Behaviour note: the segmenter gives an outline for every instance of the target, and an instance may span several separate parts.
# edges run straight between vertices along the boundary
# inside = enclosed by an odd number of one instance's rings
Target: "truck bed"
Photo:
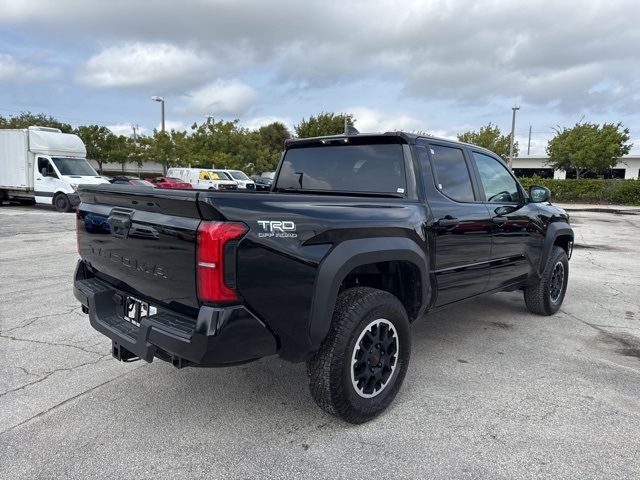
[[[196,280],[196,241],[198,225],[203,221],[242,222],[248,230],[237,246],[235,264],[236,287],[242,303],[264,321],[290,349],[302,352],[310,343],[309,324],[318,266],[335,243],[358,237],[413,237],[419,242],[419,231],[406,228],[418,218],[419,204],[405,199],[280,193],[217,192],[208,190],[168,190],[120,185],[86,185],[79,188],[81,203],[78,213],[78,243],[80,255],[96,277],[134,296],[195,320],[202,303],[198,300]]]

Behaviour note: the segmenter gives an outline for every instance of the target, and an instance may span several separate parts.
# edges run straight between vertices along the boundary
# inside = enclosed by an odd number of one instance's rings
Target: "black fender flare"
[[[553,222],[548,225],[543,247],[542,253],[538,267],[538,274],[541,275],[557,238],[561,236],[569,236],[573,243],[574,235],[573,230],[569,224],[565,222]],[[572,252],[568,252],[569,256]]]
[[[309,335],[312,344],[317,348],[324,339],[329,330],[337,298],[340,285],[349,272],[359,266],[372,263],[388,261],[409,261],[419,269],[421,277],[422,297],[418,318],[423,314],[430,300],[431,289],[429,279],[428,259],[423,250],[413,241],[407,238],[399,237],[379,237],[347,240],[335,246],[320,264],[316,276],[310,314]]]

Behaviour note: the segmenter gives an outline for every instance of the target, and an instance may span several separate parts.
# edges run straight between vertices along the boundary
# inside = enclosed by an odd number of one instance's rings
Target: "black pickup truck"
[[[344,135],[288,141],[270,191],[253,193],[158,189],[115,185],[80,186],[80,204],[77,215],[79,260],[75,274],[74,291],[93,327],[112,339],[112,354],[121,361],[162,359],[176,366],[229,366],[276,354],[291,362],[307,362],[312,396],[319,406],[351,423],[365,422],[383,411],[395,397],[407,371],[411,345],[410,324],[431,311],[493,292],[522,290],[528,310],[547,316],[559,310],[566,292],[573,235],[566,212],[549,204],[549,191],[541,186],[525,191],[498,156],[482,148],[435,138],[397,133]]]

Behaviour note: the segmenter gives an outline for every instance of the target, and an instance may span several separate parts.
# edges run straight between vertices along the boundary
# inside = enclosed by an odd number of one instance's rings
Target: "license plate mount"
[[[136,326],[140,326],[141,319],[157,314],[157,307],[150,306],[148,302],[145,302],[134,297],[127,296],[125,302],[124,319]]]

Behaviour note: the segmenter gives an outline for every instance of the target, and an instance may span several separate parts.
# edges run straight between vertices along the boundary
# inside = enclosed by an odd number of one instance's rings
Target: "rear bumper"
[[[221,366],[250,361],[277,353],[277,340],[265,325],[243,306],[220,308],[204,306],[200,308],[198,317],[194,319],[166,309],[158,307],[157,314],[141,319],[138,327],[124,318],[122,303],[128,294],[91,274],[81,259],[76,266],[73,293],[88,313],[91,327],[113,340],[113,355],[122,360],[133,357],[138,357],[148,362],[157,357],[171,362],[178,367],[190,365],[205,366]]]

